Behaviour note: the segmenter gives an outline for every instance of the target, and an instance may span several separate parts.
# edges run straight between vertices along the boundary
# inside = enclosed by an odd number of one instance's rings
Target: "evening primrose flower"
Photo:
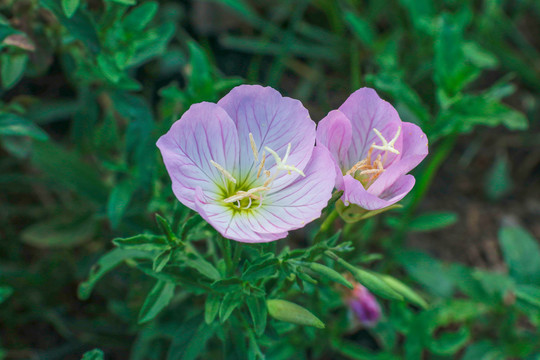
[[[331,111],[317,126],[317,144],[326,146],[331,153],[336,167],[336,189],[344,191],[342,200],[346,205],[355,204],[366,210],[376,210],[388,207],[402,199],[414,186],[415,178],[407,173],[419,164],[428,153],[428,141],[426,136],[417,125],[402,121],[393,106],[381,99],[373,89],[361,88],[355,92],[336,110]]]
[[[315,124],[299,100],[281,96],[279,92],[269,87],[243,85],[235,88],[216,104],[207,102],[193,105],[157,142],[172,183],[173,192],[184,205],[198,212],[209,223],[226,238],[244,242],[267,242],[286,237],[289,231],[300,228],[320,216],[322,210],[330,199],[335,177],[333,161],[327,149],[321,146],[315,147]]]

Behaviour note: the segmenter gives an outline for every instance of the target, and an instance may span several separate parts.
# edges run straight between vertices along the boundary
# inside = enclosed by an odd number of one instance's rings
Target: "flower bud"
[[[349,294],[348,298],[346,300],[351,311],[357,320],[367,327],[372,327],[379,321],[381,314],[381,309],[375,297],[362,285],[358,283],[354,283],[354,289]]]

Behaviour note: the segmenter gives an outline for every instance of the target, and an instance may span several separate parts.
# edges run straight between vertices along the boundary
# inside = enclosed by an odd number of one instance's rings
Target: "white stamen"
[[[250,144],[254,155],[255,161],[256,162],[260,161],[259,160],[259,155],[256,144],[253,137],[252,133],[249,133]]]
[[[291,165],[288,165],[284,163],[277,153],[273,150],[265,146],[265,150],[272,154],[275,159],[276,162],[276,166],[278,170],[294,171],[300,174],[301,176],[305,177],[305,175],[302,171]],[[288,154],[285,155],[288,156]]]
[[[264,149],[262,155],[262,160],[261,160],[259,168],[257,174],[257,178],[259,178],[262,171],[263,171],[266,157]]]
[[[290,153],[291,147],[291,143],[289,143],[287,147],[286,153],[282,161],[284,163],[286,163],[288,159]]]
[[[236,180],[231,174],[220,165],[212,160],[210,160],[210,163],[219,170],[222,174],[224,176],[231,181],[236,184],[237,181]]]
[[[272,183],[281,171],[286,170],[290,175],[293,170],[302,176],[306,176],[301,170],[291,165],[286,164],[291,150],[291,143],[288,144],[284,158],[282,160],[277,153],[266,146],[262,154],[261,162],[259,162],[259,154],[252,133],[249,133],[250,142],[255,160],[255,161],[259,163],[257,177],[258,179],[263,171],[267,178],[263,185],[250,189],[247,191],[239,190],[233,195],[223,200],[226,203],[236,203],[237,208],[242,209],[249,209],[252,205],[254,199],[259,201],[257,208],[261,208],[263,201],[263,195],[256,193],[269,191]],[[273,175],[269,170],[264,169],[266,157],[265,151],[267,151],[274,157],[276,164],[276,170]],[[227,178],[235,183],[236,183],[236,179],[221,166],[212,160],[211,163]],[[244,207],[241,206],[241,200],[248,198],[248,204]]]
[[[384,144],[380,145],[376,145],[375,143],[370,147],[383,151],[387,151],[391,152],[395,154],[399,154],[400,153],[396,148],[395,150],[394,145],[398,138],[400,134],[401,130],[401,126],[399,126],[397,131],[394,137],[389,143],[380,132],[375,128],[373,128],[373,130],[382,142]]]

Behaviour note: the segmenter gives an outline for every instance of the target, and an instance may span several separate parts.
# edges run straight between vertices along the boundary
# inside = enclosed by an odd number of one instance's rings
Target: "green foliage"
[[[469,3],[465,1],[278,1],[270,5],[238,0],[219,0],[206,3],[138,0],[9,0],[0,5],[0,147],[0,226],[0,329],[3,337],[0,358],[28,356],[51,359],[80,357],[84,360],[104,359],[103,351],[133,360],[217,358],[236,359],[350,358],[355,359],[480,359],[535,358],[539,352],[540,300],[540,247],[530,232],[514,224],[501,226],[498,238],[506,272],[448,263],[405,245],[402,240],[465,227],[467,212],[439,210],[416,212],[439,170],[466,133],[466,142],[485,141],[488,126],[497,134],[527,130],[532,151],[518,163],[512,162],[513,143],[494,153],[486,162],[492,166],[480,180],[486,197],[495,204],[520,190],[515,174],[534,165],[537,95],[540,88],[539,49],[525,29],[534,28],[540,9],[534,0]],[[360,86],[371,86],[398,109],[401,119],[419,124],[430,139],[430,155],[415,173],[416,184],[408,200],[374,212],[342,204],[336,191],[320,221],[292,234],[287,240],[266,244],[239,244],[222,238],[196,214],[176,201],[154,143],[194,102],[216,101],[241,82],[267,84],[303,101],[317,121]],[[359,332],[346,304],[356,281],[376,295],[384,314],[377,325]]]
[[[503,226],[499,231],[499,240],[506,264],[508,265],[510,275],[514,278],[517,283],[523,284],[540,285],[540,264],[537,260],[540,255],[540,247],[535,239],[525,230],[518,226]]]
[[[95,349],[90,351],[89,351],[84,354],[81,360],[104,360],[104,352],[99,349]]]

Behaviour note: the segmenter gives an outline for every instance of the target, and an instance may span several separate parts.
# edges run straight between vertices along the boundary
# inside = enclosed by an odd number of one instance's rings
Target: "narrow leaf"
[[[222,296],[219,294],[212,293],[207,296],[205,304],[205,321],[207,324],[211,324],[215,319],[219,311]]]
[[[149,321],[155,318],[164,308],[168,306],[174,294],[175,284],[168,282],[158,281],[154,287],[150,292],[147,297],[140,311],[138,319],[138,323],[141,324]]]
[[[62,7],[65,14],[68,18],[71,18],[76,11],[79,6],[80,2],[80,0],[62,0]]]
[[[246,303],[248,307],[254,327],[254,331],[257,336],[261,336],[263,334],[266,327],[267,319],[267,307],[264,298],[251,296],[246,299]]]
[[[98,262],[91,268],[88,280],[80,284],[78,290],[78,296],[81,300],[85,300],[89,298],[94,287],[99,279],[100,279],[108,272],[126,260],[134,258],[148,258],[152,255],[150,253],[134,250],[114,249],[100,258]]]

